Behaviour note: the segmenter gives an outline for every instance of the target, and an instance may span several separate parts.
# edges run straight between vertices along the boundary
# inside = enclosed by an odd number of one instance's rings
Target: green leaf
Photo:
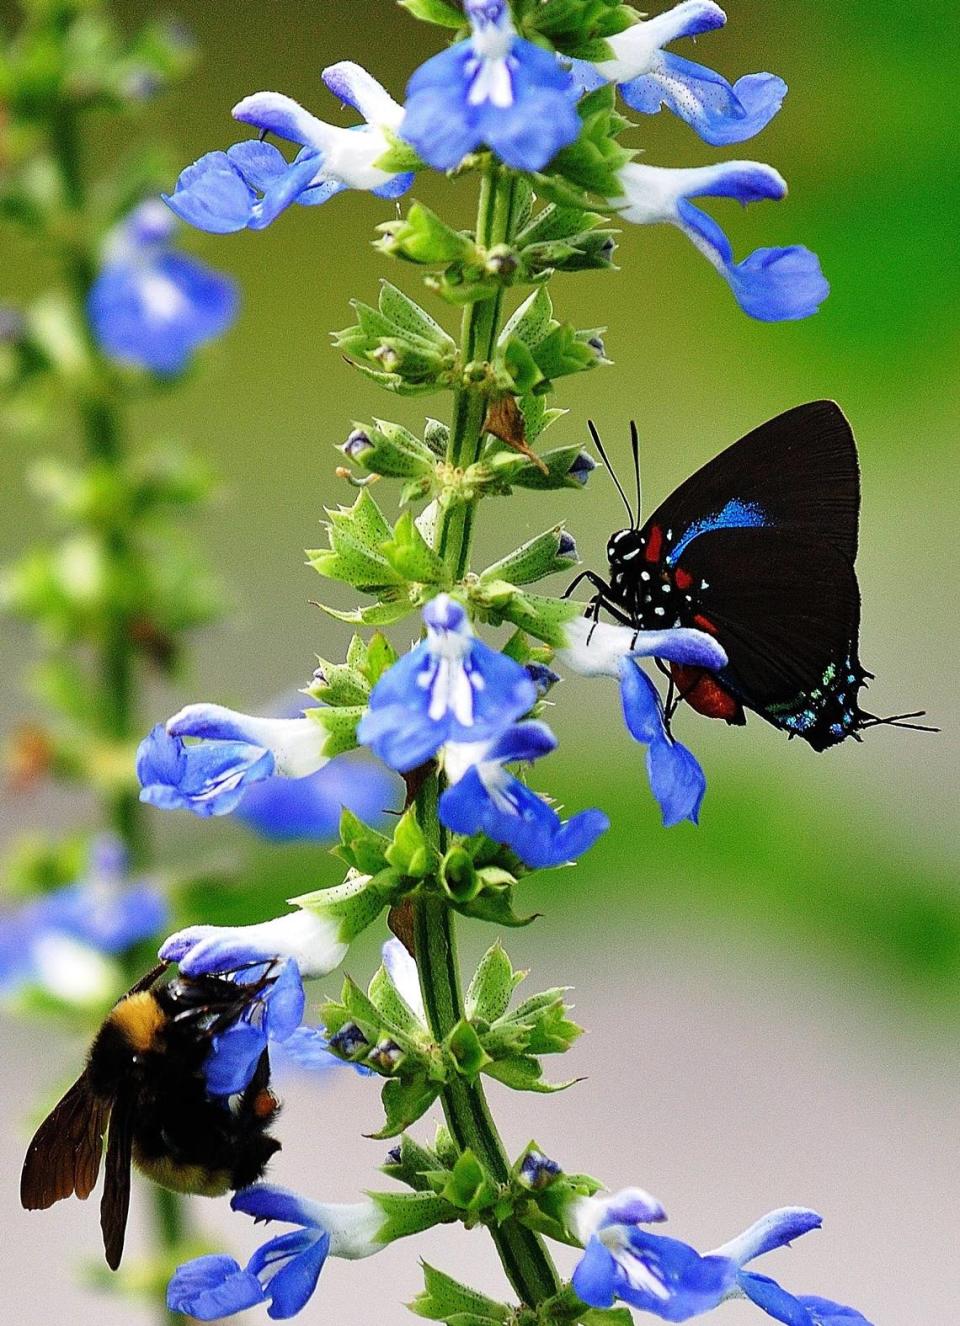
[[[396,825],[391,843],[386,852],[388,861],[402,875],[412,878],[422,878],[429,874],[434,867],[436,854],[427,841],[417,820],[415,806],[410,806]]]
[[[401,425],[376,418],[371,426],[355,423],[354,428],[347,440],[339,449],[349,461],[372,473],[395,478],[417,478],[432,473],[435,467],[435,458],[427,446]]]
[[[504,1324],[508,1322],[512,1311],[507,1305],[499,1303],[456,1281],[426,1263],[422,1263],[425,1285],[425,1289],[410,1306],[414,1313],[430,1320],[448,1322],[465,1317],[486,1323],[493,1322]],[[455,1326],[462,1326],[461,1320],[457,1320]]]
[[[403,596],[397,595],[383,598],[380,602],[351,610],[338,610],[323,604],[318,605],[327,615],[337,620],[350,624],[372,626],[390,626],[401,620],[413,611],[414,605],[408,593],[404,592]]]
[[[398,0],[400,6],[408,10],[415,18],[449,28],[458,29],[464,26],[465,21],[463,13],[453,5],[444,0]]]
[[[397,652],[386,637],[380,632],[375,632],[366,648],[366,656],[361,668],[372,689],[380,678],[398,659]]]
[[[444,562],[425,540],[416,525],[412,513],[408,510],[401,515],[393,532],[393,537],[380,545],[380,550],[393,569],[408,581],[423,584],[449,587],[450,582],[448,568]]]
[[[309,688],[309,695],[332,707],[356,706],[365,706],[368,702],[370,687],[364,676],[349,665],[333,663],[318,657],[319,670],[323,675],[322,680],[316,680]]]
[[[546,1094],[550,1094],[564,1090],[575,1084],[578,1079],[574,1079],[558,1084],[549,1084],[542,1080],[542,1066],[536,1058],[526,1055],[517,1055],[495,1061],[484,1069],[485,1074],[492,1077],[514,1090]]]
[[[388,143],[388,148],[380,158],[374,163],[375,167],[388,173],[397,173],[416,172],[425,168],[425,164],[412,146],[389,129],[381,125],[380,128]]]
[[[471,237],[450,227],[434,211],[418,202],[413,202],[405,218],[385,223],[378,227],[384,238],[377,244],[383,251],[419,264],[436,265],[477,261],[478,257],[476,245]]]
[[[475,1029],[466,1019],[461,1019],[450,1032],[444,1042],[444,1046],[452,1057],[460,1074],[471,1080],[492,1061],[485,1050]]]
[[[386,1244],[400,1238],[419,1234],[441,1223],[450,1223],[457,1215],[443,1199],[430,1192],[408,1193],[386,1193],[372,1192],[367,1195],[373,1200],[384,1214],[386,1219],[377,1236],[377,1241]]]
[[[516,585],[523,585],[534,582],[553,574],[570,569],[577,564],[576,558],[559,555],[559,546],[565,528],[562,523],[532,539],[485,569],[480,576],[481,581],[500,579]]]
[[[340,580],[357,588],[373,591],[403,585],[403,578],[390,565],[380,550],[381,544],[390,539],[392,531],[369,492],[364,488],[352,507],[328,511],[329,549],[312,550],[307,553],[308,559],[317,571],[328,578]]]
[[[375,875],[388,865],[386,854],[389,844],[389,839],[363,822],[348,808],[344,807],[341,813],[339,828],[339,845],[335,850],[336,855],[363,874]]]
[[[393,325],[412,336],[419,337],[445,351],[456,351],[456,343],[428,313],[396,287],[387,281],[382,281],[379,302],[380,311]]]
[[[419,1119],[430,1107],[440,1094],[442,1084],[425,1080],[405,1081],[398,1079],[389,1079],[384,1086],[381,1097],[386,1119],[384,1126],[380,1131],[372,1135],[377,1141],[398,1135]]]
[[[400,1159],[398,1164],[389,1163],[382,1167],[383,1172],[418,1191],[430,1191],[430,1185],[424,1175],[436,1171],[440,1161],[434,1152],[421,1145],[406,1132],[401,1136],[400,1147]]]
[[[446,1176],[441,1194],[444,1199],[457,1209],[469,1213],[479,1213],[496,1199],[497,1188],[473,1152],[467,1148],[458,1158],[451,1172]]]
[[[498,344],[502,347],[506,347],[511,338],[515,337],[531,349],[540,343],[552,324],[553,309],[552,302],[545,286],[541,286],[519,306],[504,327],[498,339]]]
[[[324,756],[331,759],[357,747],[356,729],[365,709],[363,705],[339,707],[319,707],[308,709],[305,715],[325,730],[327,735],[321,751]]]
[[[406,1035],[422,1035],[425,1030],[417,1015],[406,1002],[395,986],[385,966],[381,965],[371,980],[368,990],[368,997],[381,1016],[388,1028]]]
[[[492,1024],[507,1011],[513,991],[524,978],[525,973],[514,971],[509,958],[498,939],[482,958],[471,981],[466,995],[465,1008],[466,1015],[470,1020],[478,1019]]]

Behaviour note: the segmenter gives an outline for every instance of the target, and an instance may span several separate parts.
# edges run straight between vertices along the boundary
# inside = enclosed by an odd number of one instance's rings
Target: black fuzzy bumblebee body
[[[235,1022],[260,996],[273,977],[242,984],[218,977],[178,978],[167,984],[157,984],[166,967],[159,965],[117,1002],[93,1041],[84,1072],[39,1128],[28,1149],[21,1178],[21,1203],[27,1209],[41,1209],[73,1194],[85,1200],[97,1182],[106,1132],[107,1138],[104,1186],[100,1217],[107,1263],[115,1270],[121,1259],[129,1203],[131,1163],[156,1182],[177,1191],[214,1196],[257,1182],[280,1143],[266,1131],[280,1105],[269,1085],[270,1068],[266,1050],[247,1089],[227,1102],[208,1096],[203,1069],[214,1036]]]
[[[860,708],[859,695],[871,675],[859,663],[860,594],[854,565],[858,540],[860,481],[856,444],[848,421],[834,401],[817,401],[794,408],[752,431],[691,476],[639,527],[639,472],[634,429],[634,460],[637,471],[637,516],[614,476],[633,523],[608,539],[609,582],[589,572],[583,575],[597,591],[591,602],[595,619],[602,608],[618,621],[641,631],[693,627],[716,637],[728,656],[728,665],[716,674],[672,663],[670,670],[677,697],[703,715],[742,725],[746,708],[820,752],[880,722],[898,723],[917,714],[882,720]]]

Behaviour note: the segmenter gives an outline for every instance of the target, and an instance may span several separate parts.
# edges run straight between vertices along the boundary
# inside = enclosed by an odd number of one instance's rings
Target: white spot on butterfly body
[[[629,552],[624,554],[622,558],[623,561],[629,561],[639,555],[639,549],[634,549]]]

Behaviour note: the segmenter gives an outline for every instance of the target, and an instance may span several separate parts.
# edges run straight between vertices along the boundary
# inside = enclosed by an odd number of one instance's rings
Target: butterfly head
[[[615,532],[609,539],[607,547],[607,558],[612,568],[627,566],[641,558],[644,550],[644,542],[638,530],[634,528],[625,528]]]

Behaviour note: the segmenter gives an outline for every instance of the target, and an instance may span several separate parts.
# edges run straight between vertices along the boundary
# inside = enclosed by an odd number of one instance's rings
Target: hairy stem
[[[464,1016],[454,916],[444,896],[428,894],[417,901],[415,911],[415,947],[426,1011],[434,1037],[440,1042]],[[471,1149],[496,1182],[506,1182],[510,1165],[480,1082],[456,1077],[443,1088],[442,1104],[448,1127],[461,1150]],[[507,1277],[523,1303],[533,1308],[558,1292],[558,1276],[541,1238],[512,1219],[490,1230]],[[513,176],[492,164],[483,175],[477,219],[477,242],[484,247],[511,241],[514,222],[516,189]],[[462,469],[479,459],[488,399],[482,386],[464,383],[455,396],[447,463]],[[462,321],[461,354],[464,366],[492,359],[502,315],[502,293],[495,297],[466,307]],[[435,545],[457,580],[468,568],[476,502],[455,504],[442,511]],[[426,780],[417,797],[418,820],[429,840],[441,851],[444,845],[444,833],[438,817],[439,778],[433,775]]]

